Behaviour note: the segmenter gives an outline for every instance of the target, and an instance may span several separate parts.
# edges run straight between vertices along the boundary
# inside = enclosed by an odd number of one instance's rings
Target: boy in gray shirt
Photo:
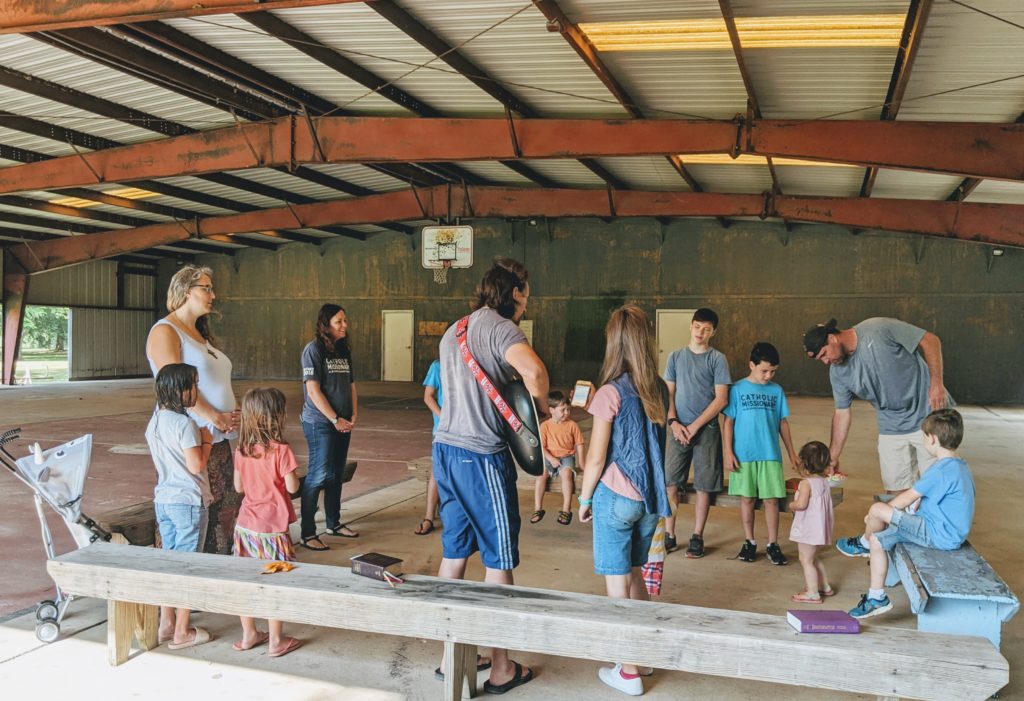
[[[723,478],[722,442],[718,416],[728,403],[728,390],[731,382],[727,360],[723,354],[709,345],[717,329],[718,316],[712,309],[702,308],[695,312],[691,322],[691,340],[687,347],[674,351],[668,358],[664,377],[674,401],[670,403],[668,414],[670,434],[667,442],[665,463],[666,481],[672,514],[666,521],[665,549],[670,552],[677,547],[675,524],[680,489],[686,489],[691,463],[694,467],[694,488],[697,494],[694,527],[686,553],[686,557],[697,558],[704,556],[703,531],[708,517],[711,495],[722,490]]]

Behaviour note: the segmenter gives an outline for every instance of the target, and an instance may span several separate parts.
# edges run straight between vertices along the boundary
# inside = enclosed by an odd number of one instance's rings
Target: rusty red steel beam
[[[32,32],[107,25],[231,13],[235,14],[356,2],[365,0],[265,0],[258,2],[251,0],[148,0],[80,0],[73,2],[66,0],[0,0],[0,34]]]
[[[746,124],[706,120],[513,120],[516,142],[510,138],[509,122],[502,119],[422,119],[382,117],[323,117],[312,119],[318,138],[313,140],[306,122],[290,116],[277,119],[101,150],[0,169],[0,193],[79,186],[92,184],[308,163],[473,161],[525,158],[567,158],[702,153],[744,153],[1008,180],[1024,180],[1024,124],[838,121],[754,120]]]
[[[437,186],[428,189],[403,191],[199,219],[194,221],[159,224],[14,246],[7,251],[26,272],[33,274],[87,261],[197,238],[221,239],[234,234],[293,226],[298,218],[307,227],[377,223],[457,216],[467,218],[544,216],[548,217],[769,217],[870,229],[907,232],[1024,248],[1024,206],[883,199],[797,197],[774,195],[672,192],[528,189],[489,187],[450,188]]]

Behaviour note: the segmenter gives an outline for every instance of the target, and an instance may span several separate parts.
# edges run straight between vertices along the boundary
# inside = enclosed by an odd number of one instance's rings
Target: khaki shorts
[[[927,452],[924,446],[924,433],[919,430],[908,434],[878,435],[878,449],[883,487],[888,491],[904,490],[910,488],[937,459]]]

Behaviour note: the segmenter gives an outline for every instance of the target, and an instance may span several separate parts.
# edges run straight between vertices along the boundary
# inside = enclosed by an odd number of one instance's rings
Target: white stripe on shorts
[[[488,457],[485,461],[485,472],[490,494],[492,510],[497,528],[499,539],[499,565],[498,569],[509,570],[513,568],[511,545],[507,508],[507,496],[503,482],[494,463]]]

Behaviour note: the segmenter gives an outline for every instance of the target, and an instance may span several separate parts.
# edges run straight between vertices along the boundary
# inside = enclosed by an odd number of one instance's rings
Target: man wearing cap
[[[840,456],[848,436],[852,419],[850,407],[854,398],[866,399],[876,410],[879,432],[878,447],[883,485],[888,492],[894,493],[910,488],[934,460],[925,450],[920,426],[924,418],[933,410],[953,404],[943,383],[943,362],[940,339],[934,334],[897,319],[876,317],[865,320],[849,329],[839,330],[835,319],[808,329],[804,336],[804,346],[808,356],[828,366],[835,404],[831,433],[832,470],[838,470]]]

